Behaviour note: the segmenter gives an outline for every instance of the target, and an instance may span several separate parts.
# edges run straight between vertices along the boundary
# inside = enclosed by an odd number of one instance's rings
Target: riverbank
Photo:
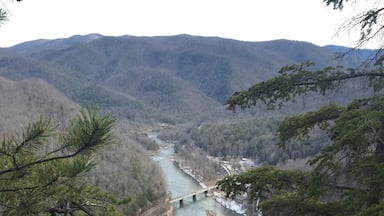
[[[141,216],[152,216],[156,215],[161,216],[173,216],[173,213],[174,209],[172,205],[166,204],[169,202],[168,198],[165,200],[160,200],[161,203],[154,204],[154,205],[144,211],[139,213],[138,215]]]
[[[242,215],[246,215],[246,209],[242,204],[238,203],[234,200],[225,198],[225,194],[224,193],[220,191],[215,190],[210,194],[214,200],[225,208],[230,210],[238,214]],[[186,174],[203,188],[208,188],[206,187],[213,186],[217,181],[218,180],[208,182],[202,181],[203,177],[201,176],[196,176],[191,168],[182,166],[174,160],[173,161],[173,162],[175,166]]]
[[[175,197],[181,195],[203,188],[214,185],[219,177],[216,169],[222,169],[220,165],[216,164],[214,171],[211,166],[215,164],[207,159],[202,152],[195,152],[189,151],[189,156],[194,156],[187,159],[176,155],[175,154],[175,145],[171,143],[159,139],[156,132],[148,133],[148,137],[157,142],[160,147],[160,151],[154,154],[152,157],[163,171],[164,176],[170,193]],[[220,195],[219,190],[210,194],[210,196],[205,199],[201,199],[197,202],[193,202],[189,199],[185,201],[185,206],[182,208],[175,207],[174,212],[173,210],[174,215],[187,216],[206,216],[207,212],[205,211],[213,212],[221,216],[235,216],[244,215],[244,211],[239,211],[240,207],[235,205],[229,200],[224,200],[224,194]],[[189,167],[189,163],[184,163],[190,160],[200,162],[198,167],[193,168]],[[174,164],[177,160],[180,164]],[[204,172],[196,172],[199,170]]]

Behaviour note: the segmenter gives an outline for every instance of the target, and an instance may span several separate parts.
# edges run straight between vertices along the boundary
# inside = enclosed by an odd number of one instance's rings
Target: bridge
[[[196,196],[201,193],[204,193],[206,197],[207,196],[209,191],[216,188],[218,186],[212,186],[204,188],[203,188],[190,193],[179,196],[174,198],[169,201],[170,204],[174,203],[179,202],[179,206],[182,207],[183,207],[183,200],[187,198],[192,197],[192,200],[195,201],[196,201]]]

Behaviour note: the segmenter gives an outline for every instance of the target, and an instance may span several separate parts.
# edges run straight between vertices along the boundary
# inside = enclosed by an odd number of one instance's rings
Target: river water
[[[157,154],[153,156],[153,160],[156,161],[162,170],[164,177],[166,181],[168,190],[172,198],[192,192],[202,188],[201,186],[189,176],[183,172],[179,169],[173,164],[171,159],[174,154],[174,150],[173,145],[164,142],[158,139],[156,133],[152,133],[148,136],[162,146],[161,151]],[[206,197],[203,193],[197,196],[197,201],[195,202],[192,201],[192,197],[183,200],[183,206],[181,209],[178,202],[174,203],[174,215],[179,216],[206,216],[206,210],[209,210],[215,212],[217,216],[239,216],[239,215],[225,208],[221,205],[213,200],[210,196]]]

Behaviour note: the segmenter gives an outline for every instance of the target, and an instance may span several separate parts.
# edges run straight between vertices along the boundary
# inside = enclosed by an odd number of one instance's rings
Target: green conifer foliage
[[[111,118],[109,114],[100,115],[92,108],[81,111],[80,115],[72,120],[70,126],[64,131],[57,131],[58,125],[52,121],[41,119],[28,125],[21,134],[3,138],[0,143],[0,211],[2,215],[38,215],[42,214],[55,215],[62,215],[82,213],[86,215],[107,214],[111,215],[118,214],[113,205],[125,203],[130,199],[117,200],[111,195],[88,183],[82,179],[82,175],[94,166],[93,156],[96,150],[104,146],[112,144],[114,140],[112,130],[115,120]]]

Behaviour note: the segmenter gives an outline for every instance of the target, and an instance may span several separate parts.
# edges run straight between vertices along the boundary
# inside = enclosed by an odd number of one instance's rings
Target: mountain
[[[374,58],[377,53],[380,50],[370,49],[358,49],[358,50],[348,47],[332,45],[325,45],[324,48],[339,55],[344,55],[342,54],[348,53],[353,56],[357,58],[362,61],[368,60]]]
[[[62,125],[68,125],[68,120],[79,112],[80,106],[76,104],[53,87],[42,80],[36,79],[25,80],[17,82],[1,77],[0,78],[0,136],[21,131],[22,127],[31,122],[36,120],[41,116],[54,119]]]
[[[234,117],[238,120],[248,120],[249,116],[261,118],[265,115],[276,115],[265,111],[265,107],[257,106],[253,110],[235,114],[225,110],[225,99],[234,92],[248,88],[253,84],[276,76],[282,66],[309,60],[316,62],[318,67],[339,64],[352,67],[358,66],[362,60],[357,56],[346,56],[341,63],[335,56],[342,48],[328,46],[321,47],[305,42],[285,40],[278,40],[262,42],[250,42],[211,37],[202,37],[187,35],[152,37],[138,37],[128,36],[112,37],[93,34],[52,40],[39,40],[27,42],[8,48],[0,48],[0,135],[18,131],[21,126],[42,114],[64,123],[82,107],[95,104],[101,112],[109,111],[119,119],[116,131],[119,143],[101,152],[99,166],[88,176],[89,180],[119,195],[133,195],[133,199],[125,213],[134,216],[138,209],[146,207],[166,194],[161,175],[132,134],[141,130],[143,126],[154,125],[159,122],[175,124],[192,122],[201,125],[208,120],[226,120]],[[332,95],[324,99],[319,99],[318,95],[311,94],[288,104],[286,109],[279,111],[284,115],[320,106],[322,102],[344,102],[362,92],[349,89],[340,89],[346,93],[337,98]]]
[[[40,40],[22,43],[13,47],[0,49],[0,75],[14,80],[33,78],[43,79],[54,86],[74,101],[83,106],[90,105],[96,105],[102,110],[112,111],[114,115],[136,121],[159,121],[171,123],[229,115],[224,110],[225,99],[235,91],[246,89],[255,83],[275,76],[280,68],[285,65],[310,60],[317,62],[318,67],[340,63],[335,58],[335,52],[326,47],[320,47],[313,44],[299,41],[281,40],[262,42],[250,42],[233,40],[214,37],[202,37],[187,35],[148,37],[138,37],[128,36],[112,37],[93,34],[82,36],[74,36],[66,39],[46,40]],[[348,66],[357,66],[357,60],[352,56],[345,61]]]
[[[46,52],[63,49],[79,44],[86,43],[104,36],[97,34],[88,34],[90,35],[83,36],[79,35],[75,35],[69,38],[65,38],[49,40],[47,39],[42,39],[26,42],[13,46],[12,49],[19,53],[32,56],[37,55],[42,52]]]

